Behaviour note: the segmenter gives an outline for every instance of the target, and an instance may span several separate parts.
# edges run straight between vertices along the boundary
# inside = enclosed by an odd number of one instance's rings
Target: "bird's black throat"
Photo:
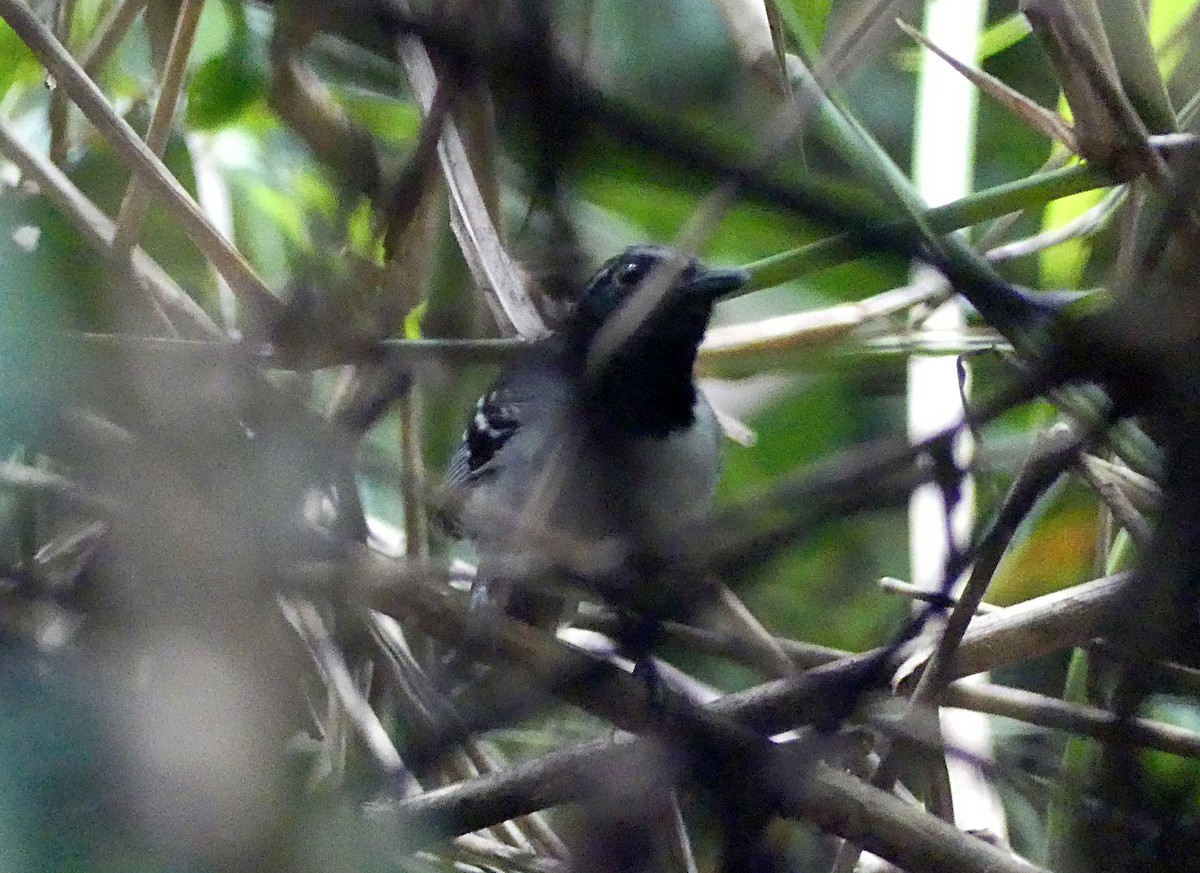
[[[589,400],[589,416],[601,430],[610,429],[625,436],[664,438],[691,425],[695,419],[696,390],[693,375],[697,344],[689,338],[660,337],[660,342],[623,349],[615,353],[598,376],[593,378],[586,394]]]

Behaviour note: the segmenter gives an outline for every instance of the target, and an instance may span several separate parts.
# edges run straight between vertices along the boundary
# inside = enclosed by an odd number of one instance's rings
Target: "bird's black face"
[[[708,269],[692,258],[665,247],[638,246],[629,248],[605,264],[586,287],[565,336],[572,360],[578,360],[587,383],[586,396],[599,412],[596,419],[627,434],[662,437],[693,423],[696,398],[692,367],[716,300],[747,283],[747,271]],[[660,296],[653,288],[660,281],[667,281]]]
[[[708,270],[694,258],[664,246],[633,246],[606,262],[589,282],[581,296],[574,318],[576,330],[589,340],[614,313],[655,275],[670,277],[670,287],[655,312],[648,317],[639,334],[682,334],[698,342],[706,326],[714,303],[721,297],[745,284],[748,278],[744,270]]]

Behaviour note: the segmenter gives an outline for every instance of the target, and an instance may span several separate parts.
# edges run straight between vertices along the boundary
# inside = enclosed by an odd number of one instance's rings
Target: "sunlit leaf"
[[[248,106],[265,97],[267,82],[265,65],[249,47],[241,43],[234,43],[228,50],[209,59],[193,76],[188,89],[187,121],[192,126],[201,129],[211,129],[234,123]]]

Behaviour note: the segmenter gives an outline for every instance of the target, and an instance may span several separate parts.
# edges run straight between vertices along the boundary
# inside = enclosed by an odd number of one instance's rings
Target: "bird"
[[[553,629],[570,609],[570,599],[560,593],[526,589],[506,578],[505,562],[527,542],[520,530],[541,529],[575,542],[596,543],[613,540],[638,549],[666,549],[694,523],[707,516],[717,488],[721,459],[721,433],[714,411],[696,384],[693,365],[717,301],[745,286],[751,277],[746,270],[707,267],[694,257],[662,245],[631,246],[603,264],[586,285],[560,329],[526,349],[505,368],[479,400],[446,473],[442,525],[455,536],[473,541],[480,561],[470,600],[532,624]]]

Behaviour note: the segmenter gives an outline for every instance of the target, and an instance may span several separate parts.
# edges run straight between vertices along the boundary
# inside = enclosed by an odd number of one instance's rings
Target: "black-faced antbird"
[[[449,528],[475,542],[480,564],[472,600],[502,609],[510,616],[546,627],[555,627],[571,600],[561,592],[521,584],[537,564],[521,558],[539,553],[539,544],[554,542],[565,548],[615,542],[641,554],[679,547],[678,538],[709,512],[719,476],[721,435],[713,410],[696,385],[692,368],[716,301],[748,282],[746,270],[707,268],[694,258],[662,246],[634,246],[605,263],[587,285],[561,331],[533,345],[509,365],[479,401],[447,474]],[[620,610],[646,601],[626,590],[603,598]]]

